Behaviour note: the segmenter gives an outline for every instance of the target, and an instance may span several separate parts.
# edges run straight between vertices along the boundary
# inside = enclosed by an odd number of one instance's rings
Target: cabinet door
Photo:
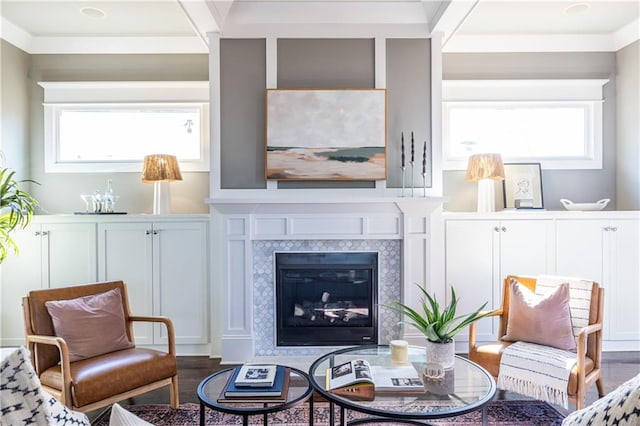
[[[153,314],[152,255],[153,230],[152,223],[134,222],[132,223],[109,223],[99,224],[99,272],[100,280],[107,281],[121,280],[126,283],[130,308],[132,315],[149,315]],[[134,329],[136,343],[148,345],[153,343],[152,325],[148,323],[136,323]]]
[[[42,241],[40,225],[32,225],[26,229],[14,231],[12,237],[19,249],[18,255],[11,252],[1,266],[2,280],[0,287],[0,346],[19,346],[25,344],[25,335],[21,299],[31,290],[39,289],[43,287],[42,275],[43,271],[42,262]]]
[[[504,277],[508,275],[526,275],[535,276],[552,272],[553,268],[554,241],[553,224],[552,220],[515,220],[511,221],[501,221],[499,230],[500,238],[500,271],[497,286],[501,288]]]
[[[96,233],[96,223],[82,223],[80,224],[42,224],[45,256],[48,259],[45,278],[45,286],[53,288],[97,282],[97,256]]]
[[[556,225],[556,275],[578,277],[595,281],[603,285],[605,284],[603,272],[603,248],[604,228],[608,226],[608,221],[598,220],[557,220]]]
[[[45,288],[61,287],[95,282],[97,278],[96,259],[96,226],[92,223],[55,223],[51,224],[35,224],[24,230],[15,231],[12,235],[19,248],[19,255],[12,254],[3,265],[2,276],[3,280],[2,291],[2,346],[15,346],[24,344],[24,328],[22,316],[21,298],[27,295],[30,290]]]
[[[616,220],[610,222],[610,226],[605,232],[608,238],[604,253],[608,262],[608,266],[610,280],[607,284],[605,290],[605,304],[609,309],[605,309],[604,318],[605,322],[609,324],[608,335],[610,340],[631,340],[640,341],[640,311],[638,307],[640,300],[640,224],[637,220]]]
[[[603,321],[603,336],[605,340],[611,339],[611,315],[610,284],[608,268],[603,255],[605,251],[605,240],[607,246],[610,232],[607,231],[609,224],[607,220],[558,220],[556,226],[556,275],[577,277],[595,281],[605,288],[605,305]]]
[[[459,299],[458,314],[465,314],[479,308],[484,302],[488,302],[486,309],[494,308],[496,294],[494,272],[495,257],[494,248],[498,247],[497,239],[499,234],[494,230],[498,225],[498,221],[480,221],[455,220],[446,222],[446,267],[447,303],[450,295],[450,287],[453,286]],[[477,337],[478,341],[490,341],[495,339],[494,320],[484,319],[478,322],[476,326]],[[456,337],[456,341],[468,341],[468,331],[465,327]]]
[[[154,260],[154,314],[168,317],[173,321],[176,337],[176,344],[202,344],[208,342],[208,274],[207,223],[203,222],[163,223],[155,223],[153,240]],[[156,325],[154,339],[155,344],[167,342],[166,328]]]

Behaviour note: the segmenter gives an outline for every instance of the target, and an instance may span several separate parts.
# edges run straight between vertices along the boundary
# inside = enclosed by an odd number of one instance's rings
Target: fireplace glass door
[[[314,252],[296,253],[288,252],[276,254],[276,337],[278,346],[321,346],[366,344],[377,343],[377,252],[342,252],[320,253]]]

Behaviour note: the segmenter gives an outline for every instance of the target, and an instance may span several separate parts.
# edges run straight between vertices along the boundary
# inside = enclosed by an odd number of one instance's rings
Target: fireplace
[[[319,203],[305,197],[313,191],[291,191],[289,201],[275,201],[267,198],[251,201],[244,199],[213,199],[209,202],[214,206],[214,223],[223,227],[220,242],[220,267],[218,271],[223,287],[223,298],[214,298],[219,304],[219,310],[212,312],[212,319],[220,315],[221,339],[219,348],[212,344],[213,354],[219,354],[224,364],[241,364],[247,362],[279,363],[288,358],[316,357],[340,345],[314,346],[303,346],[297,343],[286,346],[278,343],[276,336],[276,253],[377,253],[377,268],[372,268],[372,278],[376,278],[375,297],[377,309],[372,304],[371,315],[371,343],[385,343],[403,337],[413,338],[404,334],[398,313],[382,307],[396,300],[416,300],[420,295],[414,283],[445,283],[443,267],[432,268],[430,262],[434,256],[440,266],[444,241],[441,226],[441,199],[400,197],[391,201],[377,195],[360,202],[346,202],[350,194],[337,202],[332,201],[330,196]]]
[[[378,343],[377,314],[378,261],[378,252],[275,252],[276,319],[276,346],[332,346]]]

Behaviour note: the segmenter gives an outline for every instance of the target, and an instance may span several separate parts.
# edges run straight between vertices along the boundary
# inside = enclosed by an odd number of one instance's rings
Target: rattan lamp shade
[[[467,171],[465,179],[467,181],[479,181],[483,179],[501,180],[504,179],[504,169],[502,160],[500,154],[494,154],[476,154],[469,157]]]
[[[175,156],[166,154],[152,154],[144,157],[144,160],[142,174],[142,182],[149,183],[159,181],[170,181],[182,180],[182,176],[179,167],[177,159]]]
[[[505,175],[503,164],[500,154],[477,154],[469,157],[467,171],[465,181],[478,182],[477,203],[477,212],[491,212],[495,211],[495,194],[494,181],[499,180],[503,180]]]
[[[152,154],[144,157],[142,176],[142,181],[146,183],[154,183],[154,199],[153,214],[171,214],[171,205],[170,182],[174,181],[183,180],[176,157],[172,155],[162,154]]]

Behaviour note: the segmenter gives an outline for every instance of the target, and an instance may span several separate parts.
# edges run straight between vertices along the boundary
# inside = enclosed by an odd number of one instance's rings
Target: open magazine
[[[332,392],[353,398],[364,399],[373,399],[374,393],[407,393],[420,394],[425,392],[424,384],[417,371],[412,365],[400,366],[384,366],[370,365],[368,361],[361,359],[355,359],[326,370],[326,389]]]

